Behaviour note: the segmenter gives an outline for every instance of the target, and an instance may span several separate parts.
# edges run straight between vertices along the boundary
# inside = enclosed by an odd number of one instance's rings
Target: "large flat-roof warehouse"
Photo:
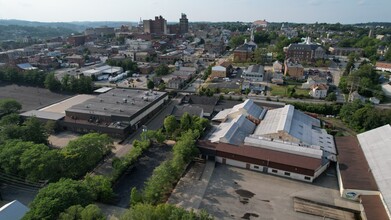
[[[96,131],[116,135],[123,136],[131,130],[136,129],[143,123],[151,117],[168,98],[167,93],[163,92],[125,89],[113,89],[94,98],[86,100],[83,102],[72,106],[65,111],[65,118],[64,120],[66,129],[78,132],[85,132]]]
[[[168,99],[168,95],[164,92],[140,90],[104,88],[96,91],[100,95],[77,95],[70,98],[40,109],[22,113],[21,116],[26,117],[30,117],[34,116],[43,121],[56,121],[61,128],[65,130],[69,130],[81,133],[96,132],[106,133],[113,136],[124,137],[133,130],[136,129],[152,117]]]

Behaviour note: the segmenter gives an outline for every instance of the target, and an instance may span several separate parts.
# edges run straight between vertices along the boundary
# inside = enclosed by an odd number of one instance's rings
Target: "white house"
[[[263,81],[264,77],[264,67],[261,65],[250,65],[247,70],[243,72],[242,77],[243,78],[246,80],[252,81],[256,81],[260,82]]]
[[[313,98],[319,98],[317,99],[324,98],[327,96],[328,86],[324,84],[315,84],[317,85],[313,85],[312,84],[311,89],[309,93]]]

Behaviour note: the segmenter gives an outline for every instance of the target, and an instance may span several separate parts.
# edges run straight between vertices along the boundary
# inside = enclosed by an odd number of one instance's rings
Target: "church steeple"
[[[254,42],[254,28],[251,28],[251,37],[250,41],[253,42]]]

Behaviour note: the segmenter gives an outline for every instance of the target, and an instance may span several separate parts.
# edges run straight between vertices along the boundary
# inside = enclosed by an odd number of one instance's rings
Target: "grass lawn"
[[[271,92],[272,96],[287,96],[287,88],[288,88],[287,86],[271,85]]]
[[[278,96],[287,97],[288,93],[288,86],[271,85],[271,92],[272,96]],[[296,92],[295,93],[300,96],[300,95],[309,97],[309,90],[302,89],[297,86],[295,88]]]

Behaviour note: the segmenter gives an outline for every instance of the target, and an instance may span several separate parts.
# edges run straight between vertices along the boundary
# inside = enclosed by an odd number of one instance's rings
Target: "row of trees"
[[[24,71],[22,72],[15,68],[9,67],[5,68],[0,68],[0,81],[3,81],[11,83],[17,83],[26,84],[32,86],[44,87],[44,83],[46,75],[47,75],[45,72],[37,70],[32,70]]]
[[[209,220],[213,219],[207,212],[203,211],[196,213],[192,211],[187,211],[182,208],[178,207],[168,204],[160,204],[156,206],[149,204],[137,204],[123,214],[120,219],[123,220],[143,220],[147,219],[150,220],[173,219],[199,220]]]
[[[148,180],[145,184],[144,190],[140,196],[139,192],[134,188],[132,189],[131,196],[131,202],[132,206],[133,206],[139,203],[144,203],[156,205],[164,202],[167,198],[174,185],[179,179],[184,171],[187,165],[196,154],[197,154],[198,150],[195,145],[195,141],[199,136],[199,130],[189,130],[186,132],[182,133],[181,137],[174,146],[173,151],[173,158],[164,162],[155,169],[152,176]]]
[[[292,102],[290,103],[286,103],[295,106],[295,108],[300,110],[302,111],[320,114],[325,115],[337,115],[340,113],[341,105],[335,104],[317,104],[313,103],[297,102]]]
[[[61,80],[61,81],[57,79],[53,72],[46,75],[44,83],[45,87],[46,88],[52,91],[64,91],[76,93],[92,93],[93,91],[93,85],[92,78],[88,76],[85,76],[81,75],[78,77],[73,76],[69,76],[67,73]]]
[[[366,131],[391,123],[391,110],[379,109],[375,108],[369,104],[362,104],[360,100],[355,100],[354,102],[348,103],[341,108],[339,116],[340,116],[342,120],[352,128],[358,132],[362,132]]]
[[[52,91],[64,91],[78,93],[91,93],[93,90],[93,85],[91,77],[84,76],[82,75],[78,77],[66,75],[61,79],[61,81],[56,78],[54,73],[47,73],[43,71],[35,70],[24,71],[22,72],[14,68],[0,68],[0,81],[3,81],[11,83],[18,83],[27,85],[32,86],[44,87]]]
[[[339,86],[343,93],[348,94],[352,89],[353,91],[357,90],[359,94],[368,97],[375,97],[380,100],[384,100],[384,95],[379,84],[379,79],[380,75],[376,71],[371,64],[364,64],[360,65],[359,69],[347,74],[341,77],[340,81]]]
[[[200,136],[204,130],[208,127],[209,123],[208,119],[201,118],[197,116],[191,116],[187,113],[185,113],[178,122],[174,116],[168,116],[164,121],[164,126],[167,136],[177,139],[177,141],[173,148],[173,158],[164,162],[155,169],[152,176],[150,178],[145,184],[144,190],[140,194],[135,187],[133,188],[131,194],[131,205],[134,206],[139,203],[158,204],[164,202],[175,184],[179,179],[183,173],[187,165],[198,152],[195,142]]]
[[[138,67],[136,62],[133,62],[130,58],[128,59],[121,60],[109,59],[106,62],[106,63],[111,66],[117,66],[122,67],[124,71],[128,71],[132,73],[133,73],[138,71]]]

